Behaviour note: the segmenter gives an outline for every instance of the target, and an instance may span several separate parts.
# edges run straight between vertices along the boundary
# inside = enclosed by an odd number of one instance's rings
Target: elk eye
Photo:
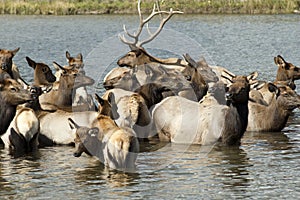
[[[17,92],[17,90],[18,89],[14,88],[9,89],[13,92]]]
[[[186,80],[191,81],[191,76],[185,76]]]

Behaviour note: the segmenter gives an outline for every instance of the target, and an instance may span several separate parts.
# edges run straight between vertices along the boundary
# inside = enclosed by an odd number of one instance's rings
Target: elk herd
[[[93,156],[97,156],[105,166],[116,169],[123,169],[130,170],[135,168],[138,153],[143,150],[143,145],[152,141],[206,145],[212,145],[217,143],[221,145],[240,145],[243,135],[250,131],[266,132],[275,131],[281,131],[286,125],[288,119],[295,109],[300,106],[300,96],[295,92],[296,85],[294,81],[300,78],[300,68],[288,62],[281,55],[275,56],[274,61],[278,68],[276,77],[273,82],[259,80],[257,71],[247,75],[236,75],[223,67],[211,66],[203,59],[196,61],[188,54],[183,55],[183,59],[179,58],[157,58],[149,54],[142,46],[155,38],[163,28],[165,23],[175,14],[180,14],[180,11],[163,11],[155,4],[152,12],[145,20],[141,13],[139,0],[138,7],[140,22],[137,32],[129,33],[124,25],[124,31],[128,36],[120,35],[120,40],[130,48],[129,52],[117,61],[118,67],[113,68],[105,77],[103,81],[103,86],[106,90],[102,96],[98,94],[88,94],[86,87],[94,85],[94,80],[85,74],[82,54],[72,57],[67,50],[66,55],[68,63],[65,67],[54,62],[55,74],[47,64],[44,64],[26,56],[27,65],[34,71],[33,84],[27,84],[20,74],[18,68],[12,60],[20,49],[10,50],[0,49],[0,136],[5,148],[13,155],[22,155],[36,150],[43,147],[55,145],[75,145],[74,156],[79,157],[84,153]],[[152,33],[148,28],[149,38],[143,41],[138,40],[145,25],[155,16],[161,16],[161,22],[156,32]]]

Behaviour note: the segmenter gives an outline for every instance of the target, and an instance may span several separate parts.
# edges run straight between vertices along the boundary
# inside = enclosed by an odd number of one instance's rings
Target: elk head
[[[66,57],[70,67],[73,69],[78,69],[78,70],[83,68],[84,67],[83,58],[82,54],[80,52],[76,57],[72,57],[68,51],[66,51]]]
[[[278,67],[276,79],[276,81],[292,81],[300,79],[300,68],[296,66],[291,63],[286,62],[283,58],[283,57],[279,55],[276,57],[274,57],[274,61],[275,63]]]
[[[117,111],[118,108],[116,103],[114,94],[112,92],[108,94],[108,99],[106,100],[100,97],[96,94],[95,93],[95,98],[99,105],[98,106],[98,114],[108,116],[112,119],[118,119],[120,117]]]
[[[256,72],[254,72],[248,76],[233,76],[230,74],[231,78],[226,77],[222,75],[222,77],[226,78],[227,79],[231,82],[225,89],[226,94],[225,95],[227,103],[227,105],[234,104],[232,105],[243,104],[247,104],[249,99],[250,86],[250,82],[254,80],[258,75],[258,73]]]
[[[91,156],[96,155],[97,149],[101,149],[101,143],[98,139],[99,129],[95,128],[81,127],[70,118],[68,118],[69,125],[71,128],[75,133],[75,137],[74,141],[75,145],[75,151],[73,155],[76,157],[80,157],[83,153],[85,153]]]
[[[26,57],[26,58],[28,65],[34,69],[34,85],[40,86],[43,85],[48,85],[53,83],[56,81],[56,77],[53,74],[49,66],[43,63],[36,63],[35,61],[28,57]]]
[[[13,58],[19,50],[21,48],[17,48],[17,49],[11,51],[9,50],[4,49],[0,49],[0,72],[4,72],[3,71],[8,73],[11,77],[13,77],[12,74],[12,66],[13,62],[12,60]]]
[[[4,80],[0,80],[0,99],[4,100],[7,104],[15,106],[21,104],[28,102],[33,100],[33,97],[31,93],[27,90],[23,88],[23,86],[13,79],[2,79]]]

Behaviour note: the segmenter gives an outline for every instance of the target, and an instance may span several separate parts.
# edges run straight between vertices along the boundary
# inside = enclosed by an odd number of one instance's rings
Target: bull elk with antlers
[[[126,66],[131,68],[137,65],[141,65],[146,63],[155,62],[166,65],[184,66],[187,64],[183,59],[173,58],[163,59],[152,56],[148,53],[145,50],[142,46],[147,43],[151,42],[162,30],[167,21],[175,14],[181,14],[184,12],[178,11],[173,11],[172,7],[169,11],[161,11],[158,2],[154,4],[152,12],[145,20],[141,12],[141,0],[138,0],[138,13],[140,22],[137,31],[132,34],[128,32],[124,24],[123,28],[128,37],[133,39],[133,42],[126,39],[125,35],[119,35],[120,40],[125,44],[127,44],[130,48],[132,50],[118,60],[117,64],[122,67]],[[149,28],[148,22],[156,16],[160,15],[161,19],[160,24],[156,32],[152,33]],[[147,31],[150,37],[141,41],[139,40],[142,32],[145,25],[146,25]],[[167,14],[167,16],[163,17],[164,14]]]

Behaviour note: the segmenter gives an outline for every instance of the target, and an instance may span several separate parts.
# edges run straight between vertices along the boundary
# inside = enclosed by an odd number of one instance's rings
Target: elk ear
[[[285,61],[282,56],[278,55],[277,57],[274,57],[274,60],[275,64],[279,67],[283,67],[281,68],[285,67],[286,62]]]
[[[36,68],[36,62],[31,59],[28,57],[26,57],[26,58],[28,65],[34,69]]]
[[[58,71],[59,70],[63,70],[61,71],[65,72],[65,69],[60,65],[56,62],[54,60],[53,64],[54,68]]]
[[[111,104],[116,104],[115,97],[114,93],[112,92],[110,92],[108,96],[108,100],[110,103]]]
[[[276,85],[272,83],[268,83],[268,90],[271,92],[276,94],[276,96],[279,96],[280,94],[280,90]]]
[[[26,142],[27,144],[25,137],[22,135],[17,133],[14,128],[11,128],[10,132],[11,132],[9,136],[9,140],[12,145],[13,146],[15,151],[25,151],[26,147]]]
[[[71,118],[68,118],[69,125],[71,129],[78,129],[80,126],[74,122]]]
[[[83,61],[83,57],[81,53],[80,53],[75,57],[81,60],[79,61]]]
[[[20,47],[19,47],[14,50],[10,52],[13,54],[14,57],[16,54],[20,49]]]
[[[70,53],[67,51],[66,52],[66,57],[68,61],[71,57]]]
[[[100,130],[96,127],[89,129],[88,134],[89,136],[94,137],[98,137],[99,131]]]
[[[198,67],[196,66],[198,66],[196,61],[193,59],[191,57],[187,52],[184,56],[183,54],[184,59],[188,62],[191,67],[196,68]]]
[[[251,80],[255,80],[258,76],[258,72],[256,71],[254,72],[253,72],[249,75],[247,76],[247,80],[250,81]]]
[[[98,94],[95,93],[95,98],[100,105],[103,106],[105,101],[105,100],[101,98]]]

